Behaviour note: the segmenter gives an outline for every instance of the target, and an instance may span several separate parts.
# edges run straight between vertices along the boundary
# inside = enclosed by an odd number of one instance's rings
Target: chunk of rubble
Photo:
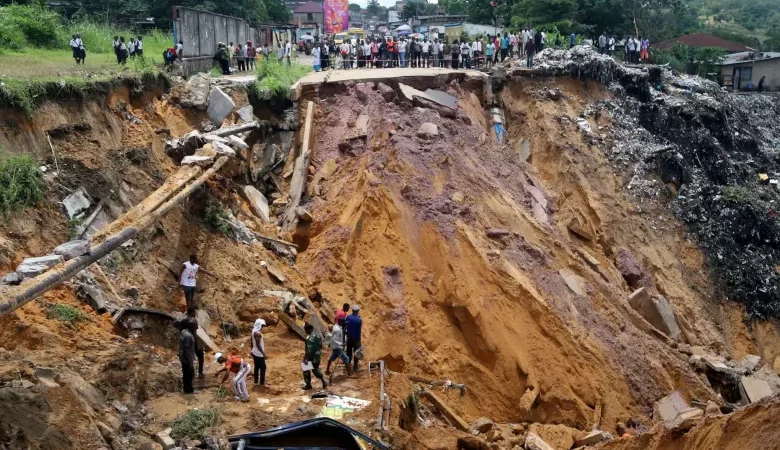
[[[495,423],[489,419],[485,417],[481,417],[470,424],[470,430],[473,434],[486,433],[490,430],[494,428]]]
[[[22,278],[29,278],[34,277],[63,262],[64,258],[60,255],[46,255],[48,256],[26,258],[17,266],[16,271]]]
[[[83,187],[79,187],[76,191],[64,198],[62,202],[69,220],[73,220],[78,215],[84,211],[88,210],[91,205],[91,201],[89,196]]]
[[[389,86],[381,82],[379,82],[377,86],[377,90],[381,93],[385,101],[389,102],[393,100],[395,96],[395,90]]]
[[[553,447],[548,444],[537,434],[533,432],[529,432],[526,436],[525,443],[525,448],[528,450],[554,450]]]
[[[90,242],[87,240],[73,240],[57,246],[54,250],[55,255],[61,255],[66,261],[84,255],[89,254],[91,250]]]
[[[699,419],[703,417],[704,411],[698,408],[694,408],[690,406],[679,391],[674,391],[669,395],[656,402],[654,406],[653,418],[655,422],[660,422],[664,428],[675,432],[685,431],[695,426]]]
[[[569,288],[573,292],[579,296],[587,296],[587,286],[585,280],[574,273],[570,270],[565,268],[559,269],[559,274],[563,279],[565,283]]]
[[[167,428],[164,430],[159,432],[154,436],[154,440],[163,447],[163,450],[170,450],[176,447],[176,443],[170,434],[173,431],[172,428]]]
[[[539,392],[537,389],[529,388],[525,392],[521,398],[518,405],[518,413],[519,417],[523,420],[530,418],[531,412],[533,405],[538,398]]]
[[[754,376],[741,377],[741,385],[750,403],[754,403],[760,401],[761,399],[769,397],[773,395],[771,387],[767,381]]]
[[[196,155],[191,155],[189,156],[185,156],[182,160],[180,165],[196,165],[202,167],[207,167],[213,164],[214,160],[214,156]]]
[[[756,355],[746,355],[737,365],[737,369],[746,373],[751,373],[755,371],[760,367],[761,357]]]
[[[609,433],[599,430],[593,430],[585,436],[580,439],[575,440],[574,447],[591,446],[601,442],[607,441],[612,439],[612,437]]]
[[[615,256],[615,264],[621,274],[628,284],[630,286],[636,286],[644,276],[643,270],[635,255],[625,248],[619,248]]]
[[[203,139],[206,143],[214,144],[215,142],[219,142],[223,144],[228,145],[229,144],[229,140],[220,136],[214,135],[205,135],[204,134]]]
[[[302,207],[297,207],[295,211],[297,216],[301,221],[305,223],[309,223],[313,221],[313,217],[309,211]]]
[[[218,142],[213,142],[212,146],[218,156],[227,156],[231,158],[236,157],[236,151],[232,148],[225,144]]]
[[[588,241],[593,241],[597,238],[591,228],[588,224],[578,217],[572,217],[567,225],[567,227],[571,232],[580,237]]]
[[[246,142],[242,139],[234,135],[232,135],[228,137],[229,143],[238,149],[248,149],[249,145],[245,143]]]
[[[495,228],[491,228],[486,231],[486,235],[488,238],[495,239],[500,239],[507,236],[511,234],[510,230],[505,229]]]
[[[236,112],[242,122],[246,123],[250,122],[254,120],[254,116],[253,107],[249,104],[238,109]]]
[[[417,132],[417,136],[425,139],[429,139],[437,137],[439,135],[438,126],[435,124],[428,122],[424,122],[419,128]]]
[[[166,141],[165,150],[167,155],[177,160],[180,160],[186,156],[191,155],[202,145],[207,142],[204,135],[203,137],[198,130],[193,130],[179,138]]]
[[[675,340],[680,336],[680,330],[669,302],[662,296],[653,298],[647,293],[646,288],[642,287],[631,294],[628,300],[629,304],[646,320],[657,329],[665,334]]]
[[[207,109],[207,113],[209,117],[214,124],[221,124],[224,120],[235,108],[235,104],[233,100],[218,87],[212,89],[209,98],[209,104]]]
[[[247,185],[242,187],[241,192],[243,196],[249,204],[250,208],[255,215],[262,219],[267,223],[270,223],[270,215],[268,201],[262,193],[254,187],[249,185]]]

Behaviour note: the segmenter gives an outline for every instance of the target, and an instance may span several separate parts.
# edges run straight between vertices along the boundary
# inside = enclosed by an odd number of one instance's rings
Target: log
[[[135,237],[139,231],[147,228],[187,197],[210,178],[227,162],[228,158],[223,156],[218,159],[211,168],[204,173],[194,182],[188,185],[176,195],[154,211],[142,217],[139,221],[115,234],[96,246],[93,246],[91,254],[78,257],[68,261],[56,269],[45,272],[1,294],[2,298],[7,299],[0,303],[0,316],[10,313],[73,276],[110,253],[127,241]]]
[[[309,173],[308,170],[311,158],[312,150],[314,103],[310,100],[307,105],[307,111],[304,126],[301,152],[295,162],[292,178],[290,185],[290,199],[282,221],[282,227],[287,230],[291,228],[296,219],[296,208],[300,205]]]
[[[221,128],[217,130],[204,134],[204,136],[212,136],[225,137],[256,129],[259,127],[259,123],[256,121],[252,121],[246,123],[228,127]]]
[[[441,413],[450,420],[455,427],[462,431],[467,432],[470,430],[467,422],[451,409],[437,396],[432,392],[426,389],[424,392],[425,397],[432,402]]]
[[[290,318],[284,311],[280,311],[279,316],[280,320],[284,322],[290,329],[305,341],[307,337],[305,331],[301,326],[296,323],[294,319]]]
[[[190,166],[181,168],[164,182],[162,186],[156,190],[145,199],[122,215],[113,222],[91,237],[91,242],[95,243],[100,241],[106,237],[126,227],[137,220],[146,216],[157,209],[187,183],[202,172],[201,167]]]

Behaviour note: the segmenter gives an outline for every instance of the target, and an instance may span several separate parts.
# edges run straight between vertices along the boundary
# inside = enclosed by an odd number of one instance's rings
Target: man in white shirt
[[[287,63],[289,64],[291,63],[292,45],[289,40],[285,41],[285,58]]]
[[[194,298],[197,282],[197,274],[200,270],[205,274],[217,279],[218,277],[213,273],[205,269],[198,265],[198,260],[196,255],[192,254],[189,259],[190,260],[183,263],[179,273],[180,284],[184,291],[186,303],[188,308],[195,306]]]
[[[471,47],[469,43],[464,39],[461,44],[461,53],[463,65],[466,69],[471,69]]]
[[[522,37],[522,46],[521,51],[524,56],[525,53],[525,49],[527,42],[530,37],[530,30],[526,28],[523,30]]]
[[[343,361],[346,367],[348,375],[351,375],[352,370],[349,358],[344,351],[345,342],[345,337],[344,328],[346,324],[345,318],[341,317],[338,322],[333,326],[330,345],[332,352],[326,368],[326,374],[331,375],[330,369],[332,362],[339,358]]]
[[[137,38],[136,45],[136,55],[139,56],[143,56],[143,45],[142,36],[139,35]]]
[[[482,57],[482,41],[478,37],[472,44],[472,51],[474,62],[474,67],[479,67]]]
[[[183,57],[183,41],[181,40],[175,45],[176,55],[179,60],[181,60]]]
[[[439,64],[441,52],[440,52],[438,43],[438,39],[434,39],[434,40],[431,44],[431,50],[433,58],[433,67],[439,67]]]
[[[430,50],[431,44],[426,37],[422,44],[422,51],[423,55],[422,56],[423,59],[421,67],[431,67],[431,54]]]

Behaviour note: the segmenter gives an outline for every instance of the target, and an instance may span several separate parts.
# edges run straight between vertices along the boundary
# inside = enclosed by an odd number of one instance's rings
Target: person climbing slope
[[[342,316],[335,325],[334,324],[331,336],[330,349],[331,347],[332,352],[326,368],[326,374],[331,376],[331,364],[338,358],[342,360],[346,366],[348,375],[351,375],[350,360],[344,352],[345,340],[344,331],[343,327],[346,326],[346,319]]]
[[[203,268],[198,264],[197,255],[193,254],[189,256],[189,261],[185,261],[180,269],[179,274],[180,284],[184,291],[187,308],[195,306],[194,298],[197,284],[197,274],[200,270],[205,274],[217,279],[219,278],[213,273]]]

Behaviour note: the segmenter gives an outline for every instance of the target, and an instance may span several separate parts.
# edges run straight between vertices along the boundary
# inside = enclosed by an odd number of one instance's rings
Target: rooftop
[[[294,10],[293,13],[323,13],[323,3],[311,2],[307,2]]]
[[[670,49],[677,44],[686,45],[692,47],[714,47],[721,48],[728,52],[747,52],[753,50],[747,46],[720,38],[716,36],[706,33],[694,33],[676,38],[660,42],[654,46],[659,49]]]
[[[750,63],[780,58],[780,52],[740,52],[727,55],[720,64],[724,66],[730,65]]]

